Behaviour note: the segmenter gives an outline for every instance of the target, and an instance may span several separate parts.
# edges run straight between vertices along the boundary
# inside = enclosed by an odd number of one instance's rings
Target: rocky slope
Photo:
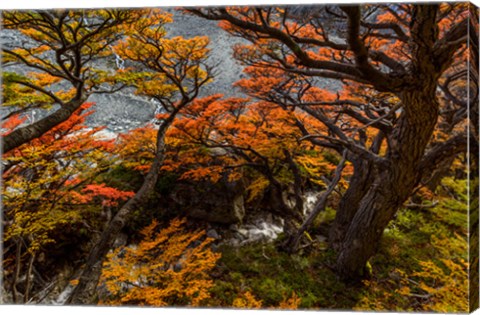
[[[211,51],[208,63],[212,65],[217,65],[215,81],[204,87],[202,92],[203,96],[220,93],[230,96],[239,94],[238,90],[232,88],[232,84],[242,76],[242,66],[232,58],[232,47],[241,40],[233,38],[217,26],[217,22],[205,20],[195,16],[185,14],[172,8],[165,9],[174,15],[174,22],[167,26],[169,36],[181,36],[188,38],[199,36],[208,36],[210,40],[210,47]],[[124,90],[114,94],[92,95],[88,100],[96,104],[93,108],[96,112],[88,117],[87,124],[93,127],[100,126],[107,126],[106,132],[120,133],[140,126],[152,120],[158,105],[151,100],[134,95],[132,90]],[[28,38],[13,30],[0,30],[0,43],[1,47],[13,48],[28,44]],[[20,65],[15,65],[1,70],[15,72],[26,76],[30,70]],[[38,119],[47,113],[41,110],[36,110],[30,114],[30,119]],[[116,67],[115,62],[110,62],[100,65],[104,67]]]

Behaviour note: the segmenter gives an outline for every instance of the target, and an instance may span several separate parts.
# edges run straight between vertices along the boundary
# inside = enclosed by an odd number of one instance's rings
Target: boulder
[[[244,200],[243,196],[244,188],[242,183],[238,182],[230,182],[222,180],[217,183],[206,182],[186,182],[178,183],[173,190],[170,196],[175,201],[177,207],[189,217],[215,223],[228,224],[234,224],[242,221],[245,215]]]
[[[221,237],[215,229],[211,229],[207,231],[206,236],[210,238],[212,238],[216,240],[221,239]]]

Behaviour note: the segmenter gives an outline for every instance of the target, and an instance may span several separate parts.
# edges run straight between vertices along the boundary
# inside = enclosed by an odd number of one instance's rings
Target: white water
[[[107,129],[102,129],[94,134],[94,137],[100,140],[108,140],[117,138],[118,134]]]
[[[278,235],[283,232],[284,220],[281,218],[267,217],[259,217],[253,220],[253,223],[248,223],[240,227],[235,227],[231,229],[237,234],[233,239],[229,241],[232,245],[243,245],[255,242],[271,242],[278,238]],[[304,199],[303,214],[305,218],[313,209],[321,192],[315,191],[307,191],[303,197]]]
[[[311,211],[313,210],[316,203],[319,197],[320,193],[321,192],[315,191],[309,191],[305,193],[304,198],[303,213],[304,217],[305,217],[310,214]]]
[[[257,242],[270,242],[276,239],[283,230],[284,221],[281,219],[276,222],[271,221],[269,222],[263,219],[259,219],[254,223],[245,225],[236,230],[238,237],[233,243],[238,243],[238,245],[243,245],[248,243]]]
[[[122,59],[118,54],[114,53],[115,57],[115,61],[116,65],[119,70],[123,70],[125,69],[124,64],[125,64],[125,60]]]
[[[68,284],[65,288],[59,295],[56,300],[53,300],[51,304],[56,305],[64,305],[71,294],[73,290],[74,287],[70,284]]]

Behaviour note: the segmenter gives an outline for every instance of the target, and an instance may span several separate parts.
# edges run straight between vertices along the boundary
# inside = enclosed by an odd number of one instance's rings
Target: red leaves
[[[86,185],[82,192],[86,193],[85,198],[87,202],[91,200],[95,197],[100,197],[103,199],[102,204],[104,206],[117,206],[119,201],[124,201],[134,196],[136,194],[131,191],[124,191],[116,189],[111,187],[107,187],[104,183],[100,184],[94,184]]]
[[[1,129],[6,130],[1,132],[0,133],[1,136],[5,136],[9,134],[16,128],[24,122],[27,118],[23,116],[20,116],[20,114],[16,114],[14,115],[13,115],[4,122],[1,125]]]

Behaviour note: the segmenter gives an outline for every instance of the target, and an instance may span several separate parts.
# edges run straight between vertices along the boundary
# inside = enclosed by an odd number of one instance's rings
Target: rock
[[[232,246],[242,246],[248,244],[257,242],[262,243],[268,243],[274,241],[283,230],[283,219],[275,216],[267,212],[258,212],[252,217],[248,218],[248,222],[235,230],[232,226],[230,228],[235,232],[229,237],[227,236],[224,242]]]
[[[239,240],[235,238],[234,238],[230,240],[229,240],[228,244],[230,244],[232,246],[236,247],[241,245]]]
[[[177,272],[181,271],[182,267],[183,267],[181,263],[178,263],[174,265],[173,268],[174,271]]]
[[[212,238],[216,240],[221,239],[221,237],[215,229],[211,229],[207,231],[206,236]]]
[[[220,250],[220,246],[216,244],[211,244],[210,247],[213,252],[219,252]]]
[[[326,237],[322,235],[317,235],[316,237],[317,241],[321,242],[325,242],[327,241],[327,237]]]
[[[240,182],[235,183],[231,183],[226,180],[222,180],[217,183],[213,184],[210,181],[190,183],[185,182],[177,184],[170,195],[174,202],[177,203],[177,207],[185,212],[187,216],[197,219],[224,224],[232,224],[241,222],[245,214],[243,194],[244,188]]]
[[[217,22],[206,20],[196,16],[185,14],[173,8],[164,8],[165,11],[172,13],[174,22],[165,26],[168,37],[181,36],[188,38],[199,36],[208,36],[210,40],[209,48],[211,49],[207,63],[212,66],[216,65],[215,80],[204,86],[200,92],[200,97],[214,94],[219,92],[227,96],[244,96],[238,89],[231,86],[240,78],[243,68],[233,57],[233,45],[240,43],[246,43],[244,39],[232,37],[219,27]],[[90,127],[106,126],[108,131],[112,131],[118,133],[142,126],[153,121],[154,115],[159,105],[153,100],[135,95],[133,88],[127,88],[113,94],[94,94],[87,100],[96,104],[92,106],[93,114],[87,117],[86,124]],[[17,48],[22,46],[33,47],[34,43],[30,38],[15,30],[2,29],[0,33],[0,46],[11,49]],[[117,70],[115,57],[108,58],[92,62],[92,66],[106,70]],[[6,70],[20,74],[26,75],[33,70],[25,65],[10,65]],[[41,114],[37,119],[44,117],[55,109],[41,110]],[[125,67],[131,66],[131,62],[125,61]],[[217,150],[218,155],[222,154],[221,150]],[[114,128],[120,126],[122,128]]]

